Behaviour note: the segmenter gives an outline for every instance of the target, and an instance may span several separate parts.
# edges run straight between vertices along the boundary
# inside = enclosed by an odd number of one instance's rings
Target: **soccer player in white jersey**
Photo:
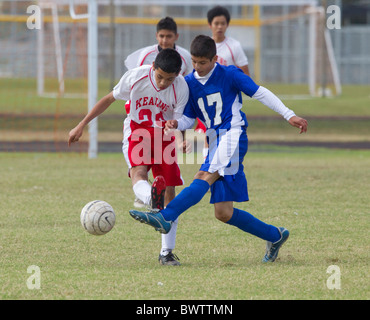
[[[156,28],[156,36],[157,44],[145,47],[135,51],[126,58],[125,65],[129,71],[130,70],[145,65],[152,65],[160,51],[169,48],[174,49],[180,54],[182,61],[180,74],[184,76],[192,72],[193,68],[189,51],[178,45],[176,43],[179,37],[177,30],[177,25],[174,19],[170,17],[165,17],[158,22]],[[162,235],[162,246],[158,261],[163,265],[179,265],[176,255],[172,254],[176,244],[177,220],[170,232],[171,233]],[[164,205],[167,205],[175,196],[175,191],[173,186],[167,181],[166,185],[167,185],[165,194]],[[182,148],[184,151],[189,150],[189,145],[185,140],[181,146],[182,136],[180,132],[176,133],[176,137],[179,142],[178,148]],[[133,205],[138,208],[142,208],[147,206],[147,203],[143,203],[140,199],[136,197]],[[124,130],[129,127],[130,117],[127,117],[124,122]],[[130,112],[130,101],[126,101],[125,108],[128,115]],[[205,132],[205,126],[199,128]],[[153,186],[157,182],[153,181]]]
[[[176,159],[177,157],[174,136],[163,135],[165,120],[176,119],[181,117],[189,95],[188,87],[183,77],[179,74],[181,69],[182,61],[180,54],[175,49],[163,49],[157,56],[153,65],[146,65],[127,71],[122,77],[119,82],[109,94],[102,98],[77,126],[70,131],[68,144],[76,142],[82,136],[84,127],[93,119],[102,113],[116,100],[131,100],[131,110],[127,117],[124,130],[123,152],[130,171],[129,172],[135,196],[148,205],[151,198],[151,186],[148,181],[148,172],[151,168],[154,177],[163,176],[168,187],[166,189],[174,196],[175,187],[184,184]]]
[[[182,213],[196,204],[201,200],[211,185],[211,194],[210,203],[214,204],[214,210],[216,218],[225,223],[236,227],[245,232],[267,241],[266,250],[262,262],[274,262],[282,245],[289,238],[289,232],[286,228],[269,225],[243,210],[234,207],[234,202],[241,202],[249,200],[246,176],[244,170],[243,161],[248,149],[247,127],[248,123],[246,115],[242,110],[241,92],[258,100],[281,115],[291,125],[300,129],[300,133],[307,132],[307,121],[299,117],[282,103],[280,99],[267,89],[254,83],[252,79],[234,66],[223,66],[217,63],[216,46],[214,40],[210,37],[201,35],[195,38],[191,45],[192,62],[195,70],[189,75],[185,79],[189,87],[189,100],[185,108],[183,116],[178,120],[171,120],[166,122],[166,129],[173,129],[184,130],[192,126],[197,116],[207,125],[207,135],[209,142],[209,152],[207,157],[190,185],[182,190],[164,209],[156,213],[130,210],[130,215],[137,220],[152,226],[157,230],[163,233],[170,232],[172,221],[176,220]]]
[[[173,18],[169,17],[166,17],[157,22],[156,33],[157,44],[145,47],[135,51],[126,58],[125,65],[129,70],[133,68],[147,64],[152,64],[157,54],[163,49],[172,48],[178,51],[182,59],[181,74],[185,76],[193,71],[190,53],[182,47],[176,44],[179,37],[177,30],[177,25]],[[198,120],[195,130],[197,132],[204,133],[206,130],[205,125]],[[129,101],[125,105],[127,113],[129,113]]]
[[[224,7],[220,6],[216,6],[208,11],[207,16],[208,23],[210,28],[212,32],[212,37],[216,44],[218,60],[216,61],[223,65],[227,66],[230,65],[234,65],[240,68],[245,74],[250,75],[249,71],[248,62],[247,56],[245,54],[239,41],[225,35],[225,34],[230,22],[230,15],[228,10]]]

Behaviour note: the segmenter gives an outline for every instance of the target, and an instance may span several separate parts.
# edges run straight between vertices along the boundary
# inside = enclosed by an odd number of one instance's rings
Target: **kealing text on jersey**
[[[142,98],[138,98],[140,99],[136,100],[136,110],[142,107],[147,106],[156,106],[165,112],[169,107],[168,105],[163,102],[157,97],[150,97],[150,100],[149,97],[144,97]]]
[[[232,315],[232,305],[220,304],[221,305],[211,304],[188,304],[186,305],[182,304],[178,306],[172,306],[174,307],[166,306],[153,306],[144,304],[142,307],[137,307],[136,314],[139,315],[156,315],[163,316],[165,319],[170,313],[174,314],[187,315]]]

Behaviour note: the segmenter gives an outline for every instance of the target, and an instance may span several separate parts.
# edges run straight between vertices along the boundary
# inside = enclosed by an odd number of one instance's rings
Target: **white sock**
[[[175,248],[176,238],[177,229],[178,223],[178,219],[176,219],[172,224],[172,226],[170,232],[166,234],[162,234],[162,244],[161,255],[165,255],[169,253],[168,252],[173,250]]]
[[[145,180],[140,180],[133,186],[133,190],[136,197],[142,201],[146,205],[150,205],[151,197],[151,185]]]

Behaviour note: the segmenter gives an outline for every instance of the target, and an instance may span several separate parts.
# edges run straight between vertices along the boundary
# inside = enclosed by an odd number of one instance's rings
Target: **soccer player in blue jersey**
[[[178,120],[167,121],[166,126],[167,130],[173,129],[184,130],[192,127],[194,120],[198,117],[206,124],[207,130],[206,134],[209,142],[209,152],[190,186],[185,188],[169,203],[165,209],[157,212],[142,212],[134,210],[130,211],[131,216],[137,220],[153,226],[156,230],[165,233],[169,232],[172,223],[182,213],[199,202],[211,187],[211,197],[210,202],[214,204],[216,218],[225,223],[233,226],[267,241],[266,250],[262,262],[274,262],[281,246],[289,238],[289,231],[285,228],[267,224],[247,212],[234,207],[234,202],[249,201],[246,177],[244,173],[243,160],[248,148],[248,140],[246,132],[248,124],[246,116],[242,111],[242,101],[241,92],[261,102],[284,117],[291,125],[300,129],[300,134],[307,131],[307,121],[299,117],[282,103],[280,99],[267,89],[254,83],[252,79],[234,66],[223,66],[217,63],[216,46],[214,40],[207,36],[200,35],[195,38],[191,45],[191,53],[194,72],[185,77],[189,87],[189,100],[185,108],[183,116]]]

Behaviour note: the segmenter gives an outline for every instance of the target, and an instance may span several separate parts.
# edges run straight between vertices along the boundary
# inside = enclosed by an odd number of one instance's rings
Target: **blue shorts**
[[[231,129],[220,134],[208,135],[209,141],[209,151],[207,157],[199,170],[212,173],[217,171],[221,177],[211,186],[211,196],[210,203],[213,203],[229,201],[241,202],[249,200],[246,176],[245,177],[244,170],[243,161],[248,149],[248,138],[246,132],[246,128],[239,128],[235,129]]]

